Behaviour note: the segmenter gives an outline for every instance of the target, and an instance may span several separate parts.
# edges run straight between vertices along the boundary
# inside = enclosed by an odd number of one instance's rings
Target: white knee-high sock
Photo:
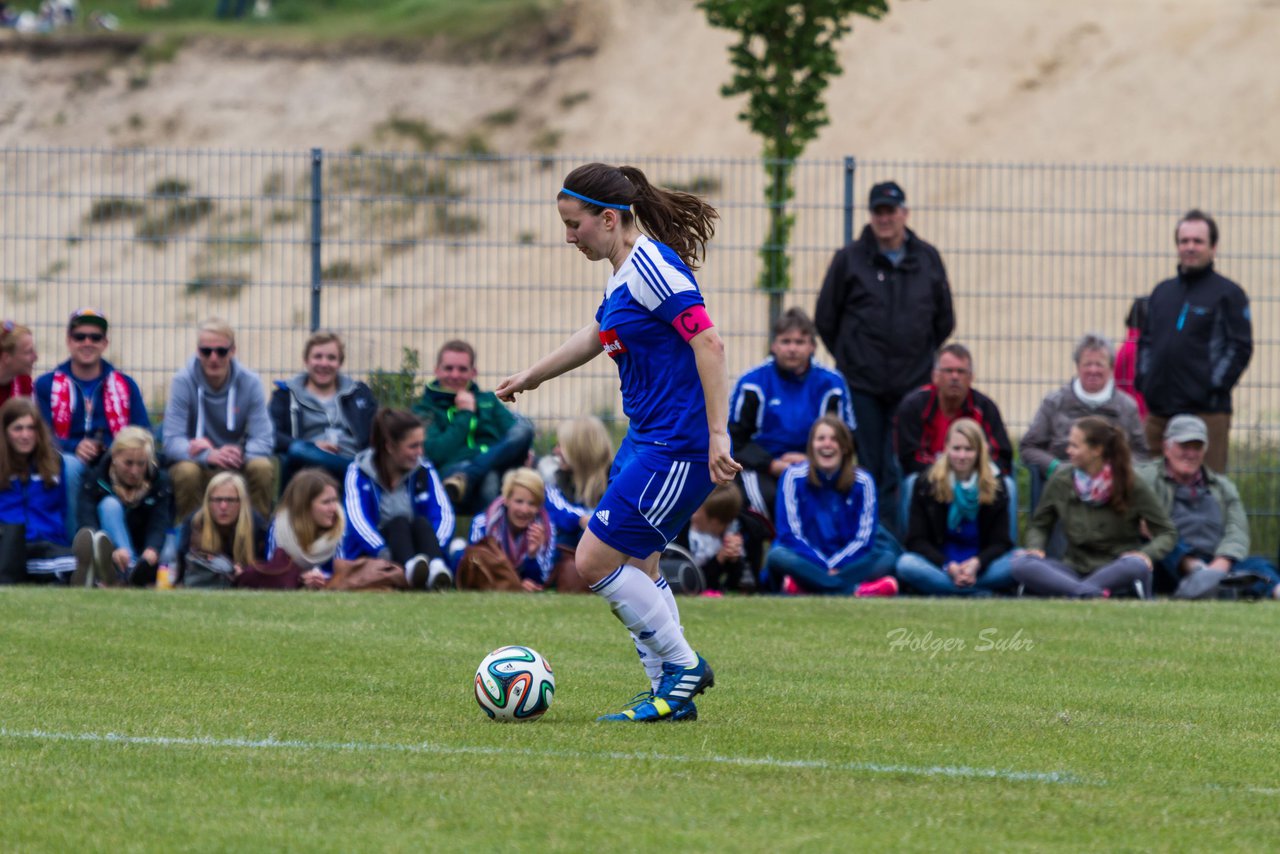
[[[608,600],[614,614],[632,633],[638,642],[660,662],[672,662],[683,668],[697,664],[697,656],[684,638],[682,630],[655,584],[643,570],[625,563],[608,576],[592,586],[592,590]]]
[[[662,675],[662,662],[647,651],[633,632],[631,636],[642,665],[651,683],[653,690],[657,691]],[[667,581],[660,576],[654,583],[662,597],[676,623],[680,626],[680,619],[678,605]],[[681,633],[683,629],[681,624]]]

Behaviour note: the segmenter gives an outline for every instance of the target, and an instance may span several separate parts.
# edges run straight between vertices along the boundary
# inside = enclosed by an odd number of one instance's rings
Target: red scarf
[[[33,394],[33,382],[30,375],[16,375],[7,386],[0,386],[0,405],[12,398],[30,398]]]
[[[113,370],[104,377],[102,385],[103,403],[110,432],[113,437],[130,423],[130,392],[127,381]],[[51,408],[55,435],[60,439],[69,439],[73,408],[72,395],[73,382],[68,375],[55,370],[51,390]],[[85,407],[92,407],[92,401],[85,401]]]

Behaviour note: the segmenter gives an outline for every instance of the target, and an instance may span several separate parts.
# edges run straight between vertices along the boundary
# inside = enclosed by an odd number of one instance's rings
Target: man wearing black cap
[[[34,395],[42,415],[53,431],[55,439],[65,460],[71,523],[76,518],[75,506],[85,472],[99,460],[119,431],[132,424],[151,430],[146,407],[136,382],[102,358],[109,344],[107,318],[96,308],[82,308],[70,314],[66,339],[70,358],[52,371],[39,377],[34,384]]]
[[[815,318],[818,333],[849,383],[857,426],[858,463],[875,477],[882,500],[893,495],[899,478],[892,442],[893,417],[903,396],[930,380],[934,355],[955,327],[950,289],[944,264],[937,250],[906,227],[909,213],[903,189],[895,182],[876,183],[869,196],[870,221],[856,241],[835,252],[816,303]]]

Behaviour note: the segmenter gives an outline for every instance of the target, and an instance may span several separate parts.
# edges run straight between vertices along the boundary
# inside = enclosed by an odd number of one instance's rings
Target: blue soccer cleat
[[[694,667],[683,668],[669,662],[663,664],[663,675],[657,691],[648,695],[642,694],[635,697],[629,707],[617,713],[600,717],[598,721],[622,721],[649,722],[695,720],[698,714],[692,698],[714,685],[714,673],[700,654]]]

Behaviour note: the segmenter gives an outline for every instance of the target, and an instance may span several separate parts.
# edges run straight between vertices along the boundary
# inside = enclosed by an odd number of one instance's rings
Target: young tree
[[[748,95],[747,106],[739,115],[763,141],[763,157],[769,180],[765,190],[771,219],[761,254],[764,264],[759,286],[770,294],[770,325],[781,312],[782,294],[790,288],[788,246],[794,217],[787,213],[787,204],[794,194],[791,180],[794,161],[829,120],[823,98],[831,77],[842,73],[835,45],[852,29],[849,20],[854,14],[880,19],[888,10],[887,0],[698,0],[710,24],[736,32],[740,38],[729,48],[734,71],[731,81],[720,89],[723,96]]]

